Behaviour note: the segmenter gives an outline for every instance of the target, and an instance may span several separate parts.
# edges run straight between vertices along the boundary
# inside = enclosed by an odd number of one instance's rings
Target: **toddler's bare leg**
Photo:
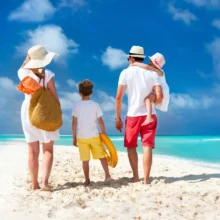
[[[101,158],[100,160],[104,171],[105,173],[105,180],[107,180],[111,178],[108,167],[107,159],[105,158]]]
[[[84,185],[87,186],[90,184],[89,171],[89,161],[82,161],[83,169],[85,178],[85,182]]]
[[[146,96],[145,103],[147,112],[147,116],[145,120],[142,125],[143,126],[148,124],[152,122],[153,122],[152,115],[152,103],[155,102],[156,96],[154,93],[151,93],[147,98]]]

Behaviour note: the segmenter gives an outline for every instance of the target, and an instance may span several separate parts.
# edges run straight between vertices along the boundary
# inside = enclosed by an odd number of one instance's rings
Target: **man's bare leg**
[[[147,116],[145,120],[142,124],[142,126],[146,125],[152,122],[153,122],[152,113],[152,104],[155,100],[156,99],[156,95],[153,93],[151,93],[145,100],[145,104],[147,112]]]
[[[152,148],[147,146],[143,146],[143,160],[144,176],[144,184],[149,184],[149,180],[151,168],[152,162]]]
[[[33,190],[40,189],[40,187],[38,181],[38,177],[39,161],[38,163],[39,155],[39,143],[38,141],[36,142],[28,143],[29,153],[29,161],[28,163],[31,176],[32,184],[32,188]]]
[[[138,182],[139,181],[138,168],[138,155],[136,149],[137,148],[127,148],[128,156],[131,168],[132,168],[134,182]]]

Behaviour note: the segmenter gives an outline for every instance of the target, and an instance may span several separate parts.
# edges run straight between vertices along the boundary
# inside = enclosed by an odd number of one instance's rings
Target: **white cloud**
[[[180,134],[184,135],[185,134],[195,135],[203,133],[206,134],[208,132],[207,128],[214,128],[215,126],[212,121],[216,121],[216,123],[220,123],[218,115],[220,105],[218,101],[218,95],[217,90],[220,88],[218,84],[214,90],[214,87],[204,90],[195,90],[190,94],[171,94],[171,98],[168,112],[163,112],[157,111],[159,120],[158,127],[158,134],[178,135]]]
[[[114,97],[108,95],[106,92],[99,90],[97,92],[98,100],[100,101],[100,105],[102,109],[104,112],[113,111],[115,110],[115,98],[112,98]]]
[[[187,2],[193,4],[198,7],[211,7],[215,8],[216,7],[220,7],[220,1],[218,0],[184,0]]]
[[[6,77],[0,77],[0,88],[3,89],[8,92],[11,91],[15,91],[16,89],[15,90],[16,86],[15,84],[10,78]]]
[[[1,93],[0,102],[0,109],[1,111],[6,110],[7,112],[7,109],[3,109],[3,107],[4,107],[8,108],[10,105],[8,106],[5,104],[9,103],[10,99],[14,97],[15,97],[18,92],[16,90],[16,85],[10,78],[6,77],[0,77],[0,95]]]
[[[215,19],[214,21],[213,19],[212,26],[218,28],[216,29],[220,29],[220,19]]]
[[[59,6],[62,7],[70,7],[75,11],[79,10],[79,9],[83,8],[88,5],[87,1],[83,0],[61,0]]]
[[[207,45],[208,50],[211,54],[212,55],[213,63],[216,75],[217,74],[220,78],[220,58],[219,60],[220,54],[220,37],[215,39],[212,42]]]
[[[210,96],[201,94],[201,95],[199,98],[190,96],[189,94],[178,94],[172,93],[170,99],[170,108],[175,108],[192,109],[206,109],[212,106],[215,100],[215,98],[211,97]]]
[[[14,81],[7,77],[0,77],[0,95],[1,93],[0,100],[0,113],[1,111],[0,117],[1,125],[0,129],[4,128],[4,130],[1,130],[1,133],[21,133],[22,129],[21,127],[20,112],[22,99],[22,95],[21,93],[17,91],[16,87],[17,87],[16,83]]]
[[[101,58],[104,65],[108,66],[109,68],[113,70],[118,69],[125,67],[128,63],[126,56],[126,54],[123,50],[114,48],[113,49],[110,45],[103,54]]]
[[[25,0],[27,1],[23,2],[21,6],[16,9],[12,12],[10,14],[8,18],[10,20],[17,20],[25,22],[41,22],[48,19],[52,17],[56,10],[53,6],[49,0]]]
[[[69,110],[73,108],[74,103],[78,102],[81,99],[79,94],[76,92],[71,93],[69,92],[61,92],[60,100],[61,104],[63,110]]]
[[[106,92],[99,90],[97,92],[97,98],[103,111],[106,112],[115,111],[115,98],[109,95]],[[126,110],[127,106],[126,104],[122,103],[122,109],[125,110]]]
[[[25,38],[24,43],[23,43],[16,47],[17,53],[17,54],[22,55],[26,54],[28,49],[33,46],[39,44],[44,46],[47,50],[55,52],[59,54],[59,56],[54,60],[58,62],[64,62],[65,64],[65,57],[72,53],[78,53],[78,49],[79,45],[73,40],[68,38],[63,32],[62,28],[58,26],[54,25],[46,25],[44,26],[40,26],[34,30],[28,30],[25,34]]]
[[[197,20],[197,17],[192,13],[188,10],[174,7],[174,6],[170,4],[168,7],[169,12],[172,14],[174,20],[178,20],[183,21],[186,25],[190,25],[191,23],[192,22]]]
[[[71,87],[77,89],[78,89],[78,82],[77,84],[74,80],[70,79],[68,81],[67,79],[67,84]]]

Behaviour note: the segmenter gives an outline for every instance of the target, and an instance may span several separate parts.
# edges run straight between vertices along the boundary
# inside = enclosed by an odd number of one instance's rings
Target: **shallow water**
[[[192,160],[213,163],[220,163],[220,136],[156,136],[156,147],[154,151],[155,154],[171,156]],[[2,148],[6,142],[25,142],[23,135],[0,135],[0,142]],[[123,143],[123,136],[109,136],[113,142],[118,151],[126,152]],[[67,135],[65,136],[61,136],[60,140],[55,142],[56,145],[72,146],[72,136]],[[139,143],[138,152],[142,153],[140,138]]]

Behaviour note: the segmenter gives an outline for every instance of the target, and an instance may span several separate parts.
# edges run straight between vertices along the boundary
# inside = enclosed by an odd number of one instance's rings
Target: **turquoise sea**
[[[220,163],[220,136],[156,136],[156,149],[154,150],[154,154],[162,155],[171,156],[202,162],[216,163]],[[25,142],[23,135],[0,135],[0,148],[7,147],[6,142]],[[113,142],[118,151],[126,152],[126,150],[123,145],[123,136],[109,136]],[[72,136],[61,136],[61,139],[54,144],[61,145],[72,146]],[[139,144],[138,150],[141,154],[142,150],[140,144],[140,139]]]

